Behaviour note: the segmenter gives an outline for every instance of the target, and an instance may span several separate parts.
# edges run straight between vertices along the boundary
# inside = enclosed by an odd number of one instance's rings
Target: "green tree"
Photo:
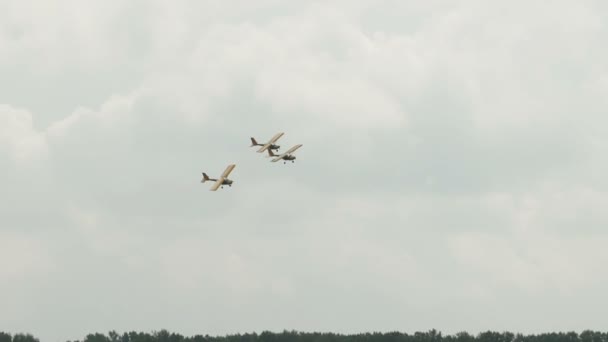
[[[12,342],[12,335],[7,333],[1,332],[0,333],[0,342]]]
[[[599,332],[591,331],[589,330],[585,330],[580,334],[580,338],[581,342],[606,342],[605,336],[606,335]]]
[[[112,342],[121,342],[121,337],[116,331],[112,330],[113,331],[109,331],[108,334],[109,340]]]
[[[111,342],[110,339],[110,338],[103,334],[99,333],[94,333],[96,334],[88,334],[85,338],[83,342]]]
[[[20,334],[15,334],[13,337],[12,342],[40,342],[39,339],[35,338],[33,335],[29,334],[25,334],[19,333]]]

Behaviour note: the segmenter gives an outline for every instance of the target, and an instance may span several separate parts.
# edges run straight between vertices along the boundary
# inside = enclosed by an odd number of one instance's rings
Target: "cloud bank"
[[[478,1],[312,1],[305,3],[278,1],[151,1],[87,3],[8,0],[0,4],[0,240],[0,318],[6,331],[28,331],[46,340],[73,339],[94,331],[172,329],[187,334],[293,329],[343,332],[438,329],[449,332],[491,329],[526,331],[601,329],[600,310],[607,304],[605,265],[607,184],[606,95],[608,87],[605,4],[597,1],[517,1],[501,4]],[[283,130],[282,149],[303,142],[295,165],[275,165],[249,148],[249,136],[265,140]],[[234,187],[213,194],[199,183],[200,171],[219,174],[228,163],[236,163]]]

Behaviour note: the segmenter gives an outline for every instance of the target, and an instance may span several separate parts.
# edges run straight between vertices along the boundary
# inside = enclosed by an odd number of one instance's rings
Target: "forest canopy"
[[[312,333],[292,331],[284,331],[280,333],[265,331],[259,334],[253,333],[218,336],[201,335],[185,336],[164,330],[150,332],[125,332],[120,334],[115,331],[111,331],[106,334],[100,333],[90,333],[81,340],[67,341],[65,342],[608,342],[608,333],[586,330],[581,333],[571,332],[559,332],[525,335],[517,333],[488,331],[474,335],[465,332],[461,332],[453,335],[445,335],[435,330],[424,332],[416,332],[412,334],[397,332],[382,333],[376,332],[345,335],[333,333]],[[41,342],[38,338],[30,334],[19,333],[14,335],[6,332],[0,332],[0,342]]]

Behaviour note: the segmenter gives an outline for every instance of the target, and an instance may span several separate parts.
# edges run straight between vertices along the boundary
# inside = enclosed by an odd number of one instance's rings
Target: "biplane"
[[[252,147],[256,146],[260,146],[262,147],[256,151],[259,153],[263,152],[268,149],[273,150],[279,150],[280,146],[275,144],[278,139],[281,138],[284,134],[285,133],[281,132],[279,133],[278,133],[274,136],[266,143],[262,144],[257,142],[255,138],[251,136],[251,142],[253,143],[249,146]]]
[[[276,155],[271,151],[273,150],[268,149],[268,157],[273,157],[275,158],[270,161],[272,162],[276,162],[280,160],[284,160],[284,164],[288,161],[292,161],[293,164],[296,158],[293,154],[293,152],[294,152],[302,146],[304,145],[300,144],[297,144],[299,145],[294,146],[284,153],[280,155]]]
[[[213,179],[208,177],[208,176],[205,172],[201,173],[203,174],[203,178],[200,182],[204,183],[208,181],[212,181],[216,183],[211,187],[210,191],[216,191],[219,187],[223,188],[224,185],[228,185],[230,188],[233,183],[233,181],[227,178],[232,171],[235,167],[236,165],[234,164],[230,164],[232,165],[229,165],[218,179]]]

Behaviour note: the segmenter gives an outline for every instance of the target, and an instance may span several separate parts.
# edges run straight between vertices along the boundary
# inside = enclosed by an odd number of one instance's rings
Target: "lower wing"
[[[221,176],[214,184],[211,188],[210,191],[216,191],[222,184],[224,180],[223,176],[222,178]]]
[[[256,151],[259,153],[264,152],[266,150],[270,147],[271,143],[268,143],[264,145],[259,149]]]

